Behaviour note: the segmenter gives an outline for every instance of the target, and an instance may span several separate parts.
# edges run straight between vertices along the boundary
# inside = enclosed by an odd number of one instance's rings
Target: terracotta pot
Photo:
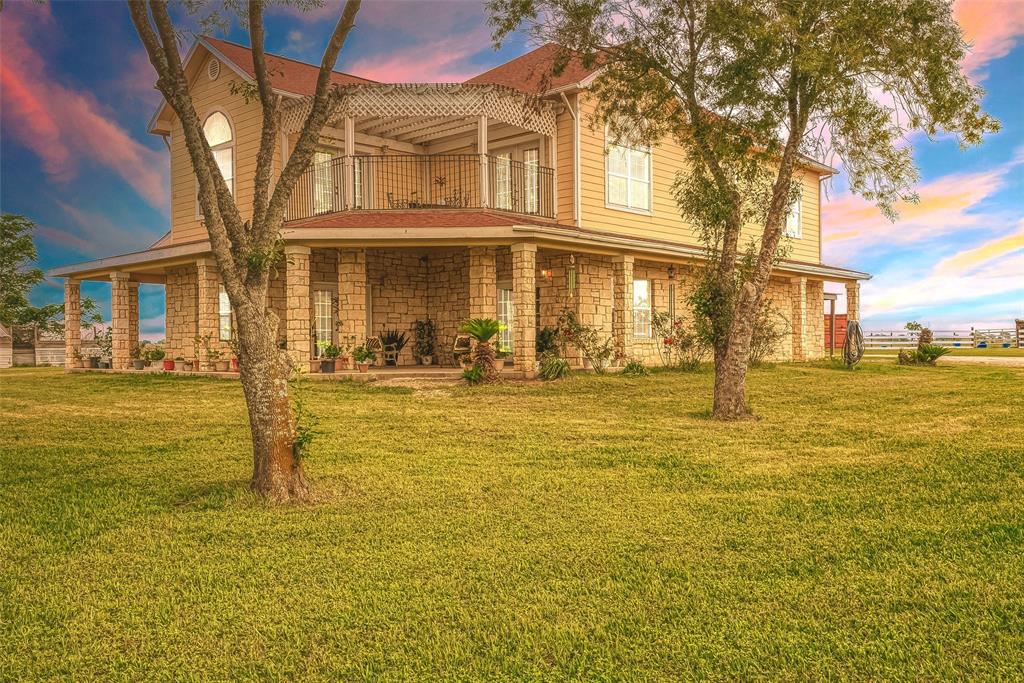
[[[504,369],[505,363],[505,359],[496,359],[494,363],[495,369],[500,372]]]
[[[433,364],[433,357],[429,355],[421,356],[421,362],[423,366],[428,366]]]
[[[175,368],[175,361],[172,359],[163,359],[163,370],[168,371],[173,371]]]
[[[334,371],[342,371],[347,370],[349,366],[348,358],[341,357],[334,359]]]
[[[218,360],[214,362],[214,367],[217,372],[228,372],[230,368],[230,360]]]
[[[360,362],[356,364],[359,372],[364,373],[368,373],[370,365],[368,362]]]
[[[231,369],[236,372],[240,372],[239,362],[237,358],[232,358],[231,361]]]
[[[192,371],[196,372],[200,371],[201,364],[199,360],[197,359],[196,359],[191,361],[190,366]]]
[[[320,362],[317,360],[310,360],[310,373],[315,373],[319,372],[320,368]]]

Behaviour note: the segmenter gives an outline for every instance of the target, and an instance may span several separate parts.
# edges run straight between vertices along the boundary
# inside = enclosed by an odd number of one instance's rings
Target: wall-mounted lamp
[[[540,272],[541,277],[547,280],[551,280],[553,276],[552,270],[546,269],[542,269]]]
[[[676,275],[677,271],[675,264],[670,264],[667,270],[668,280],[675,280]]]

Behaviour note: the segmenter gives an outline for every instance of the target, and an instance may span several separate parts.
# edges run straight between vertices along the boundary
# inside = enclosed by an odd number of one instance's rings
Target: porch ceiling
[[[359,119],[361,132],[411,142],[452,135],[468,125],[466,118],[482,116],[535,133],[550,136],[555,134],[555,120],[559,105],[554,102],[537,98],[503,86],[455,84],[362,84],[344,87],[344,97],[331,116],[331,122],[350,116]],[[306,97],[293,100],[283,108],[282,127],[288,132],[298,132],[311,107],[311,98]]]

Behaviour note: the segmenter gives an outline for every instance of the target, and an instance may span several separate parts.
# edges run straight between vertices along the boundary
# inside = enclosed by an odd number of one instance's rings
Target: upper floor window
[[[204,134],[223,178],[232,194],[234,193],[233,174],[233,150],[234,144],[231,126],[226,116],[219,112],[213,112],[207,118],[203,126]]]
[[[786,219],[785,231],[785,235],[792,238],[801,238],[802,234],[802,229],[801,225],[802,213],[801,198],[798,197],[791,207]]]
[[[650,148],[622,143],[608,145],[606,165],[606,200],[608,205],[643,211],[650,211],[651,185],[651,155]]]

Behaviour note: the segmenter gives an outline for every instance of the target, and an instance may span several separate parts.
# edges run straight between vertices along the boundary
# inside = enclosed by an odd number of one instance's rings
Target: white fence
[[[1020,348],[1021,343],[1014,328],[1004,329],[974,329],[966,331],[947,331],[937,330],[933,331],[933,344],[955,348]],[[864,337],[865,348],[874,349],[894,349],[916,347],[918,340],[918,332],[903,330],[896,331],[877,331],[865,332]]]

